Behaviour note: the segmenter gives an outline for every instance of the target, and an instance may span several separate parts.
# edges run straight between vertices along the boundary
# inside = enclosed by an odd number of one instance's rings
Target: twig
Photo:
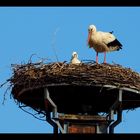
[[[3,106],[6,99],[6,95],[8,90],[10,90],[11,86],[9,86],[4,93],[4,95],[2,104]]]
[[[42,121],[47,121],[45,119],[41,119],[37,117],[33,114],[29,112],[22,108],[24,107],[28,107],[26,106],[20,106],[19,104],[19,108],[23,110],[25,112],[31,115],[35,118]]]
[[[28,63],[32,63],[32,61],[31,60],[34,55],[35,55],[37,54],[33,54],[29,57],[31,58],[29,59]]]
[[[53,35],[52,46],[53,51],[55,55],[57,62],[59,62],[58,58],[55,47],[56,39],[56,35],[59,30],[59,28],[57,28]]]
[[[0,85],[0,89],[1,88],[6,84],[11,81],[10,80],[9,78],[8,81],[7,79],[5,83],[4,81],[4,83]]]

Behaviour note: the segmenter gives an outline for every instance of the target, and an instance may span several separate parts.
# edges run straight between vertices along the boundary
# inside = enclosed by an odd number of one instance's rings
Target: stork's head
[[[96,32],[96,29],[95,25],[89,25],[88,31],[89,33],[92,32]]]
[[[77,52],[73,52],[72,55],[72,57],[74,57],[78,58],[78,56]]]
[[[95,25],[89,25],[88,30],[88,36],[87,45],[88,47],[91,37],[92,33],[96,32],[96,28]]]

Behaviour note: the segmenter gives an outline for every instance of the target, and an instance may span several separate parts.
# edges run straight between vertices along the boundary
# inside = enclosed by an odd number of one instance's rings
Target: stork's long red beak
[[[91,32],[89,32],[88,35],[87,46],[89,46],[89,41],[91,37]]]

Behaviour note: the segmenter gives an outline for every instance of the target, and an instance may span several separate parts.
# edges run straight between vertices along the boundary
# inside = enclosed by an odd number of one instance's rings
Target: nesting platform
[[[12,87],[12,92],[13,98],[19,102],[24,104],[34,109],[42,111],[46,111],[51,112],[53,108],[52,107],[49,102],[44,104],[44,91],[46,87],[50,94],[51,98],[58,108],[57,109],[59,113],[75,114],[79,113],[86,114],[96,114],[100,112],[108,112],[110,108],[114,103],[118,97],[118,93],[121,88],[122,94],[122,102],[121,106],[122,110],[134,109],[140,106],[140,77],[139,73],[135,72],[129,68],[123,68],[122,66],[114,64],[115,65],[105,64],[98,64],[90,62],[86,63],[83,63],[79,65],[74,65],[63,62],[57,62],[55,63],[50,63],[46,64],[42,63],[30,63],[22,65],[12,65],[13,69],[13,75],[10,80]]]

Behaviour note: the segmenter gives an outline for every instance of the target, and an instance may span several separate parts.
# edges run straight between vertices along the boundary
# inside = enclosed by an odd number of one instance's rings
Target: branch
[[[19,108],[23,110],[25,112],[31,115],[35,118],[42,121],[47,121],[45,119],[41,119],[37,117],[33,114],[29,112],[22,108],[24,107],[28,107],[26,106],[20,106],[19,104]]]

